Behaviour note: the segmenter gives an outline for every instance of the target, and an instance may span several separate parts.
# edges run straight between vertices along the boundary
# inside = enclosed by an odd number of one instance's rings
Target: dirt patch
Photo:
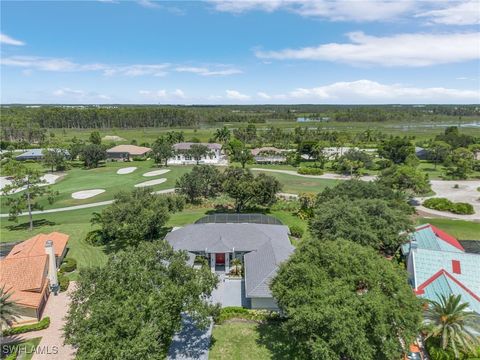
[[[123,138],[115,135],[107,135],[102,138],[102,140],[107,141],[115,141],[113,142],[121,141],[125,141],[127,140]]]

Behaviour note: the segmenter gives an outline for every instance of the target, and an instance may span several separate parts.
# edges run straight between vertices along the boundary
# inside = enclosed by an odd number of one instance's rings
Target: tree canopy
[[[395,136],[396,137],[391,137],[380,144],[379,151],[379,155],[383,157],[392,161],[393,163],[398,164],[404,163],[408,156],[415,153],[415,148],[414,146],[407,137],[403,137]]]
[[[77,348],[76,358],[80,360],[113,359],[131,360],[142,359],[165,359],[174,333],[180,329],[182,313],[188,313],[201,327],[207,324],[207,316],[214,310],[207,300],[217,282],[217,278],[207,266],[197,270],[186,264],[187,256],[184,252],[174,252],[170,245],[162,240],[149,243],[144,242],[134,249],[130,248],[111,255],[106,265],[101,268],[89,268],[81,271],[72,299],[64,330],[66,343],[71,344]]]
[[[393,254],[406,239],[402,233],[411,229],[413,225],[408,214],[401,208],[392,207],[389,202],[381,199],[360,199],[350,200],[343,198],[336,198],[322,203],[317,203],[313,210],[313,216],[310,220],[309,225],[310,232],[315,239],[320,241],[340,239],[345,239],[365,246],[369,246],[385,254]]]
[[[140,188],[130,192],[123,192],[117,193],[114,197],[114,203],[103,209],[101,213],[94,213],[91,223],[100,225],[100,229],[93,232],[92,239],[102,244],[106,244],[114,248],[119,248],[129,245],[137,245],[144,241],[152,241],[160,238],[164,231],[164,227],[169,218],[169,213],[183,209],[184,201],[182,197],[167,195],[159,195],[151,194],[148,189]]]
[[[378,180],[380,183],[393,189],[405,192],[411,195],[423,195],[429,193],[431,190],[430,182],[427,174],[414,167],[406,165],[395,165],[383,170],[380,175]]]
[[[236,212],[240,212],[246,208],[252,206],[269,206],[276,202],[276,195],[281,189],[281,184],[277,179],[271,176],[261,173],[256,176],[252,174],[250,170],[233,167],[229,167],[224,174],[223,191],[234,200]]]
[[[351,359],[349,360],[399,359],[402,352],[402,342],[409,345],[417,335],[421,321],[421,305],[408,284],[407,273],[396,265],[377,254],[373,249],[348,241],[338,240],[320,242],[312,240],[306,240],[280,268],[272,284],[271,288],[281,310],[286,317],[283,327],[292,341],[298,346],[300,354],[299,358],[325,360]]]
[[[192,171],[181,176],[176,182],[176,192],[185,196],[190,203],[194,203],[198,201],[202,198],[208,198],[217,196],[222,191],[222,182],[223,178],[222,175],[218,169],[212,166],[204,165],[198,165],[193,167]]]

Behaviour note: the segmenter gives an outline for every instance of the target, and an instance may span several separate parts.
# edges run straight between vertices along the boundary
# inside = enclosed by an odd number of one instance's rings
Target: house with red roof
[[[410,282],[416,294],[423,298],[437,301],[441,295],[447,296],[451,294],[461,295],[463,301],[469,303],[469,308],[473,311],[480,313],[480,254],[467,252],[460,242],[453,236],[430,224],[418,226],[410,236],[410,242],[402,246],[402,252],[406,256],[407,268],[410,275]]]
[[[0,260],[0,287],[4,289],[6,293],[12,293],[11,300],[15,302],[19,308],[19,316],[15,323],[19,324],[39,321],[50,292],[50,284],[53,276],[56,280],[56,272],[62,261],[67,251],[67,243],[70,236],[56,231],[49,234],[39,234],[14,246],[10,252],[5,258]]]

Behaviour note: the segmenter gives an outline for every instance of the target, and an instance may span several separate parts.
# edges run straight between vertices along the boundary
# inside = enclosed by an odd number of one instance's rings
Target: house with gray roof
[[[242,262],[244,269],[245,297],[250,300],[251,308],[256,309],[279,309],[270,291],[270,284],[277,272],[279,265],[293,253],[294,249],[289,240],[289,227],[282,225],[251,223],[196,223],[174,230],[167,235],[166,239],[175,250],[186,250],[189,254],[191,263],[193,264],[193,255],[206,258],[213,272],[228,274],[231,269],[230,265],[233,259],[238,259]]]

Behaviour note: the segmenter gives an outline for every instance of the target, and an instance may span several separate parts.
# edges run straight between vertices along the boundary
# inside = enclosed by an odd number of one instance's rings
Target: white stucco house
[[[210,150],[208,154],[202,158],[199,162],[200,164],[215,165],[225,165],[228,163],[227,158],[224,154],[222,150],[222,145],[217,143],[201,143],[184,142],[180,143],[173,144],[173,146],[175,153],[173,157],[168,160],[167,165],[190,165],[195,164],[198,162],[189,155],[189,151],[193,145],[201,145],[206,146]]]
[[[226,223],[197,223],[173,230],[165,238],[175,250],[184,250],[188,252],[192,267],[197,256],[205,258],[210,266],[212,272],[219,274],[228,274],[232,268],[231,264],[233,259],[239,259],[244,267],[244,288],[242,296],[248,299],[249,307],[253,309],[279,310],[277,304],[271,293],[270,285],[277,272],[279,265],[286,260],[293,253],[294,249],[290,242],[289,235],[289,228],[279,222],[275,223]]]

